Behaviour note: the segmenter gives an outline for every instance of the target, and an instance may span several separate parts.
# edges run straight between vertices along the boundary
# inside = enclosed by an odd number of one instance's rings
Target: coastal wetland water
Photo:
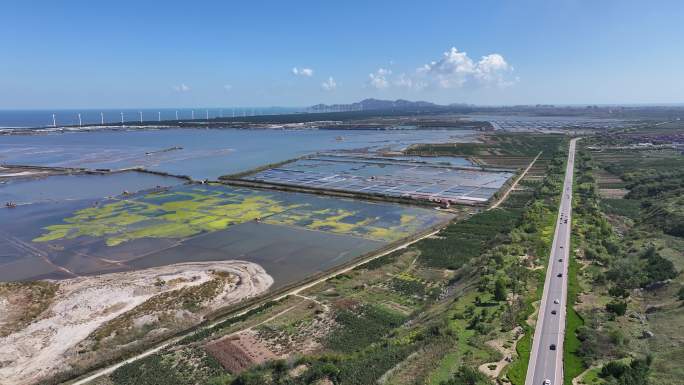
[[[57,279],[158,266],[189,261],[242,259],[260,264],[275,278],[275,287],[292,283],[449,220],[454,216],[436,210],[385,203],[376,203],[307,194],[232,187],[221,184],[188,184],[182,179],[137,172],[122,172],[102,175],[65,175],[7,180],[0,184],[0,200],[17,202],[17,208],[0,209],[0,282],[52,278]],[[475,132],[454,130],[396,130],[392,131],[338,130],[311,130],[163,129],[0,136],[0,164],[5,164],[121,170],[137,167],[178,175],[187,175],[196,180],[210,179],[320,151],[336,151],[374,154],[399,150],[416,143],[462,142],[476,140]]]

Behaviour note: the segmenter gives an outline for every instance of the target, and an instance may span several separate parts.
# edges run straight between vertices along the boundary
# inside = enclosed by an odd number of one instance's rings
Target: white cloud
[[[326,81],[321,84],[322,89],[328,91],[332,91],[336,89],[337,88],[337,84],[333,77],[331,75]]]
[[[369,85],[374,88],[379,89],[383,89],[389,87],[390,84],[387,78],[392,73],[391,70],[380,68],[374,73],[369,74]]]
[[[309,68],[301,68],[295,67],[292,69],[292,73],[297,76],[311,77],[313,74],[313,69]]]
[[[511,84],[511,81],[506,79],[507,74],[513,71],[513,67],[508,64],[500,54],[491,54],[482,57],[478,63],[476,69],[475,77],[481,81],[490,84],[495,84],[503,86]]]
[[[190,91],[190,87],[183,83],[183,84],[178,85],[173,87],[173,89],[177,92],[186,92]]]
[[[453,46],[450,51],[445,52],[440,60],[431,62],[422,66],[416,70],[418,75],[423,75],[433,80],[440,88],[454,88],[461,87],[474,72],[475,66],[472,60],[468,57],[466,52],[460,52]]]
[[[503,87],[515,84],[519,78],[512,76],[514,69],[500,54],[494,53],[483,56],[479,61],[475,61],[469,57],[467,53],[453,47],[444,53],[439,60],[432,61],[418,68],[413,72],[394,75],[390,69],[380,68],[369,75],[368,85],[376,89],[384,89],[392,87],[416,90],[420,90],[430,87],[449,89],[462,87],[466,85],[493,86]]]
[[[406,73],[402,73],[392,80],[392,85],[396,87],[410,89],[414,89],[419,90],[424,88],[428,85],[424,81],[419,79],[414,76],[407,75]]]
[[[225,84],[223,87],[225,91],[229,91],[232,90],[233,86],[230,84]]]
[[[424,65],[416,70],[416,74],[428,81],[433,83],[442,88],[457,88],[461,87],[466,83],[474,80],[484,85],[490,85],[505,86],[513,84],[515,80],[512,81],[508,79],[513,67],[508,64],[502,55],[495,53],[484,56],[476,63],[464,52],[458,51],[454,46],[451,49],[443,54],[442,58]]]

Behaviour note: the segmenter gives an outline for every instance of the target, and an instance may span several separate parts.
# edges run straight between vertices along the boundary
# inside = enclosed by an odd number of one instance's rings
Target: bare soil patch
[[[37,383],[42,379],[71,368],[71,356],[77,352],[70,351],[104,325],[160,296],[205,284],[213,280],[229,278],[213,298],[207,298],[200,304],[203,314],[265,292],[274,281],[258,264],[241,261],[222,261],[220,262],[186,263],[135,271],[76,278],[53,282],[58,287],[51,303],[36,320],[25,327],[0,338],[0,377],[8,383],[20,385]],[[151,306],[150,311],[137,314],[135,320],[143,325],[155,318],[158,309]],[[116,327],[110,331],[116,334]],[[167,307],[164,311],[173,310]],[[151,316],[146,319],[140,317]]]

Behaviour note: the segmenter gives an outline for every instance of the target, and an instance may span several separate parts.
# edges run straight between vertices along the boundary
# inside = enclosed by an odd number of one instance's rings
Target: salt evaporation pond
[[[233,129],[164,129],[156,130],[83,132],[30,135],[0,135],[0,162],[5,164],[118,169],[141,167],[178,175],[186,175],[196,179],[215,179],[222,175],[240,172],[260,166],[319,151],[362,149],[373,151],[380,150],[398,150],[417,143],[467,142],[475,140],[475,132],[466,130],[291,130],[257,129],[244,130]]]
[[[102,200],[86,199],[25,205],[12,209],[3,209],[0,218],[0,281],[10,281],[47,278],[61,278],[158,266],[182,262],[239,259],[259,263],[276,280],[276,287],[292,283],[350,260],[388,244],[446,222],[454,216],[436,210],[385,203],[375,203],[296,193],[240,188],[219,184],[188,184]]]
[[[12,202],[19,205],[43,202],[55,202],[67,200],[96,199],[120,195],[125,191],[134,192],[143,190],[167,187],[182,184],[185,180],[178,178],[133,171],[127,171],[113,174],[92,174],[58,175],[46,177],[24,178],[11,178],[0,184],[0,202]]]

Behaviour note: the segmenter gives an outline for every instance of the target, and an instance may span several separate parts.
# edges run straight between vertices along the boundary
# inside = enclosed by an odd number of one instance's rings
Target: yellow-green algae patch
[[[76,211],[73,216],[65,219],[65,223],[46,227],[47,232],[33,241],[40,242],[52,241],[62,239],[72,239],[82,236],[105,237],[107,246],[115,246],[127,241],[143,238],[184,238],[205,232],[225,229],[232,225],[279,213],[300,205],[298,204],[283,204],[266,195],[255,195],[247,196],[235,193],[216,193],[200,190],[188,192],[166,193],[162,196],[157,196],[153,193],[137,198],[113,202],[97,207],[92,207]],[[154,198],[173,199],[156,203]]]
[[[222,230],[234,225],[255,220],[270,224],[301,227],[313,230],[352,235],[380,241],[395,241],[414,233],[439,218],[425,210],[400,208],[392,205],[380,205],[315,197],[303,197],[298,194],[263,192],[259,190],[237,189],[225,186],[208,185],[185,187],[165,192],[150,193],[79,210],[59,224],[45,227],[46,232],[33,240],[37,242],[43,242],[73,239],[84,236],[103,238],[108,246],[114,246],[133,240],[145,238],[186,238],[206,232]]]

